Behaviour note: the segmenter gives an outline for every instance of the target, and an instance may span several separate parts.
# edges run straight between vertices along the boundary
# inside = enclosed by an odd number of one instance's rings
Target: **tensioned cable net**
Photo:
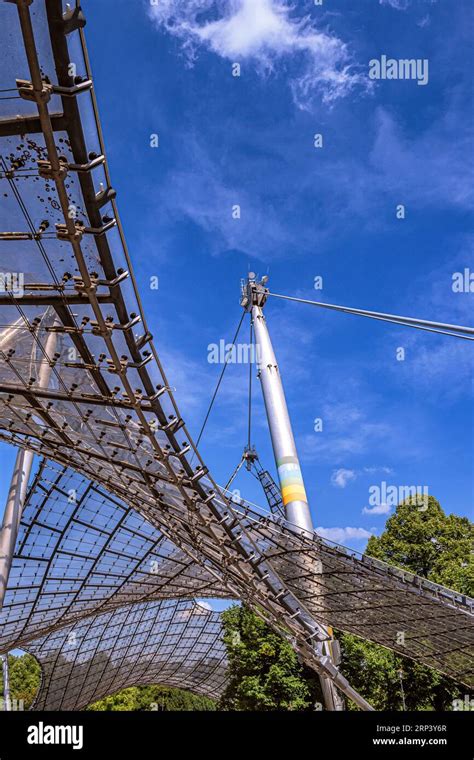
[[[472,682],[473,602],[465,597],[313,537],[309,540],[272,515],[261,515],[245,504],[233,506],[211,478],[183,423],[141,309],[108,171],[82,28],[84,19],[76,6],[64,15],[59,0],[18,2],[0,4],[0,46],[9,58],[0,89],[16,88],[18,99],[0,101],[0,167],[2,287],[0,298],[0,438],[71,469],[57,477],[79,479],[78,497],[91,479],[90,500],[73,502],[66,508],[57,495],[49,463],[36,484],[25,517],[2,616],[2,648],[56,632],[63,626],[119,604],[141,604],[143,599],[175,596],[218,595],[246,601],[290,639],[305,661],[352,698],[353,690],[328,658],[322,655],[320,622],[350,631],[434,667],[465,683]],[[130,526],[145,517],[154,536],[160,570],[154,579],[133,564],[146,561],[145,554],[128,563],[125,548],[121,557],[119,533],[132,543]],[[89,547],[92,557],[80,557],[82,544]],[[127,511],[125,533],[117,526]],[[99,510],[90,506],[104,498]]]
[[[23,514],[20,535],[0,622],[0,649],[6,651],[20,645],[45,658],[52,641],[56,653],[58,639],[65,642],[66,654],[76,654],[70,648],[72,621],[89,621],[105,611],[135,607],[145,600],[194,595],[226,596],[225,590],[197,564],[193,563],[144,518],[99,487],[70,470],[43,463],[35,479]],[[427,655],[427,639],[437,638],[436,650],[431,650],[430,663],[445,671],[467,667],[462,647],[470,641],[463,634],[463,612],[466,608],[463,597],[407,573],[366,557],[360,558],[355,554],[320,539],[318,548],[302,550],[298,537],[284,531],[283,522],[243,504],[232,510],[250,536],[286,579],[289,587],[320,621],[337,619],[340,625],[364,635],[367,619],[386,636],[385,644],[390,647],[403,629],[409,640],[397,650]],[[80,626],[80,638],[89,653],[98,639],[89,635],[89,627]],[[68,659],[68,667],[72,672],[69,689],[85,669],[74,670],[76,661]],[[445,611],[445,620],[440,618],[436,603],[443,598],[453,609]],[[56,671],[52,669],[47,676],[54,680]],[[117,668],[118,653],[114,658],[114,673]],[[110,636],[101,639],[110,643]]]
[[[129,686],[155,684],[182,688],[216,699],[221,695],[226,681],[226,652],[221,637],[220,615],[190,601],[168,601],[140,603],[84,619],[74,625],[65,627],[32,643],[28,649],[38,660],[42,668],[42,681],[32,709],[38,710],[79,710],[94,702]]]
[[[34,480],[22,517],[17,548],[0,617],[0,650],[23,646],[38,636],[92,614],[147,600],[229,596],[210,573],[194,562],[142,516],[122,502],[74,471],[43,462]]]

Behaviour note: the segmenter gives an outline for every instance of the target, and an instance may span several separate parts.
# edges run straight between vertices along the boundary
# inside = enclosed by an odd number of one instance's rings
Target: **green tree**
[[[211,711],[216,710],[216,703],[212,699],[177,688],[166,687],[157,685],[130,687],[96,702],[89,706],[86,710],[95,711]]]
[[[12,700],[23,701],[23,705],[25,710],[30,707],[36,695],[40,682],[40,667],[37,661],[32,655],[26,653],[21,655],[8,655],[10,694]],[[3,698],[3,680],[0,679],[0,694]]]
[[[296,655],[290,644],[275,632],[257,615],[245,605],[233,605],[222,613],[224,636],[229,664],[228,669],[229,681],[220,703],[221,708],[231,710],[313,710],[316,702],[320,703],[321,698],[318,680],[313,673],[299,663]]]
[[[216,702],[210,698],[180,689],[156,685],[129,687],[92,704],[85,709],[96,711],[148,711],[152,710],[167,711],[212,711],[217,709]],[[23,701],[24,710],[29,709],[33,702],[40,684],[41,674],[40,666],[36,658],[27,653],[18,656],[8,655],[9,668],[10,694],[12,700]],[[3,682],[0,676],[0,697],[3,697]]]
[[[321,699],[318,680],[312,672],[301,666],[289,644],[275,633],[253,612],[245,606],[233,606],[223,614],[224,635],[229,661],[229,684],[221,702],[222,708],[241,710],[310,709]],[[398,506],[394,515],[390,517],[381,536],[371,538],[368,543],[367,554],[425,577],[463,593],[472,595],[474,573],[472,549],[473,525],[467,518],[445,514],[437,500],[430,496],[422,506],[410,498]],[[341,670],[355,688],[378,710],[401,710],[404,702],[407,710],[451,710],[453,699],[462,697],[465,689],[436,671],[416,663],[385,648],[349,634],[336,632],[342,651]],[[357,709],[352,703],[347,702],[348,709]]]
[[[398,506],[395,513],[388,520],[384,531],[380,537],[373,536],[369,539],[366,554],[408,570],[442,585],[470,596],[474,596],[474,557],[473,552],[474,526],[468,518],[455,515],[445,515],[438,501],[430,495],[421,507],[414,498],[407,499]]]
[[[410,498],[401,503],[387,522],[381,537],[371,536],[365,552],[369,555],[417,574],[455,590],[471,595],[474,589],[473,532],[474,526],[467,518],[445,514],[437,500],[431,495],[421,506],[415,498]],[[401,679],[402,679],[406,710],[444,710],[451,709],[453,699],[462,697],[462,689],[455,682],[432,669],[418,664],[387,649],[347,634],[338,634],[343,650],[341,669],[354,687],[366,697],[377,710],[401,710],[403,705]]]

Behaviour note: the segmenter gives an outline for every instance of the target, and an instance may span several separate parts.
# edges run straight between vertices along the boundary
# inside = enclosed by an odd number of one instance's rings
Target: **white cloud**
[[[373,507],[364,507],[362,511],[363,514],[387,514],[391,511],[391,506],[386,504],[380,504]]]
[[[361,470],[357,470],[342,468],[337,469],[332,472],[331,479],[331,483],[334,487],[345,488],[349,482],[355,480],[359,475],[364,473],[373,474],[378,472],[382,472],[386,474],[390,474],[393,473],[393,468],[383,466],[381,467],[374,467],[365,467]],[[369,513],[373,512],[377,513],[377,510],[368,510]]]
[[[202,608],[208,611],[212,611],[212,607],[210,603],[201,599],[195,599],[196,604]]]
[[[410,0],[379,0],[380,5],[384,5],[389,6],[397,10],[406,10],[410,4]]]
[[[394,9],[403,11],[408,9],[412,4],[411,0],[379,0],[379,5],[389,6]],[[436,3],[438,0],[426,0],[427,3],[432,4]]]
[[[356,478],[356,472],[353,470],[342,468],[340,468],[332,472],[331,479],[331,484],[336,487],[345,488],[348,483]]]
[[[424,28],[430,25],[431,21],[429,14],[428,14],[421,18],[420,20],[417,24],[420,28]]]
[[[262,73],[272,72],[279,66],[300,64],[299,74],[290,76],[290,85],[295,102],[302,109],[307,109],[315,95],[320,95],[326,104],[346,95],[354,86],[363,85],[368,88],[370,83],[366,76],[355,71],[347,45],[336,36],[318,30],[309,16],[296,18],[292,15],[293,7],[280,0],[172,0],[161,0],[157,5],[152,5],[149,12],[153,21],[158,27],[179,38],[190,63],[196,58],[198,48],[203,47],[232,62],[250,61]]]
[[[337,527],[329,528],[317,527],[316,532],[322,537],[339,544],[343,544],[346,542],[353,540],[367,540],[373,533],[363,528],[349,527]]]

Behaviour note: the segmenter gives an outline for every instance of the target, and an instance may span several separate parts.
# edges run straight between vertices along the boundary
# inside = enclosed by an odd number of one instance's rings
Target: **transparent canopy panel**
[[[226,653],[222,638],[222,628],[219,614],[190,601],[168,600],[167,601],[139,603],[110,612],[99,614],[65,627],[31,643],[27,650],[36,657],[42,669],[42,680],[32,710],[79,710],[96,701],[127,687],[154,684],[180,688],[215,699],[221,697],[226,681]],[[149,710],[158,709],[150,704]]]
[[[195,563],[140,514],[72,470],[59,467],[43,461],[36,475],[23,512],[17,547],[10,574],[9,583],[0,617],[0,650],[13,649],[39,636],[93,613],[147,600],[164,599],[224,597],[229,596],[205,568]]]

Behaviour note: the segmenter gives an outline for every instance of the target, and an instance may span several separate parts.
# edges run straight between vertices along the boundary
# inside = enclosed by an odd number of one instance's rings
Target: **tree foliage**
[[[97,711],[213,711],[217,709],[215,701],[204,696],[194,694],[185,690],[155,685],[150,686],[132,687],[124,689],[89,706],[86,710]]]
[[[223,614],[226,646],[229,660],[229,684],[220,705],[226,709],[251,710],[311,710],[321,700],[318,683],[314,675],[300,665],[290,645],[276,634],[253,612],[245,606],[233,606]],[[472,548],[473,526],[467,518],[445,514],[437,500],[429,496],[426,502],[419,503],[411,498],[400,504],[380,537],[373,536],[368,543],[367,554],[410,571],[458,591],[472,595],[474,574]],[[378,710],[402,710],[404,702],[406,710],[452,710],[452,700],[462,697],[464,689],[434,670],[418,664],[387,649],[349,634],[336,632],[341,643],[342,655],[341,670],[353,686]],[[357,709],[348,702],[347,709]]]
[[[228,668],[229,682],[220,703],[221,708],[229,710],[313,710],[315,703],[320,703],[321,698],[318,680],[312,673],[298,662],[297,656],[289,643],[274,631],[257,615],[245,605],[234,605],[222,613],[224,636],[229,664]]]
[[[96,711],[207,711],[216,710],[216,702],[204,696],[194,694],[185,690],[155,685],[126,688],[91,705],[85,709]],[[9,666],[10,694],[12,700],[23,701],[23,706],[26,711],[32,704],[40,685],[41,671],[39,663],[32,655],[26,653],[18,656],[8,655]],[[0,696],[3,696],[3,682],[0,677]]]
[[[462,593],[472,595],[474,590],[474,566],[472,550],[473,525],[468,518],[445,514],[437,500],[430,495],[425,502],[420,503],[413,497],[402,502],[388,520],[384,531],[380,537],[372,536],[367,545],[366,554],[410,571]],[[451,710],[453,700],[462,696],[462,688],[450,679],[427,667],[415,663],[407,658],[396,655],[391,651],[348,634],[340,634],[343,656],[341,669],[354,687],[366,697],[377,710],[402,710],[404,696],[406,710]]]
[[[257,615],[245,605],[234,605],[222,614],[225,642],[229,661],[228,684],[220,704],[223,710],[316,710],[322,701],[318,677],[300,662],[290,644],[275,632]],[[467,518],[445,514],[437,500],[430,496],[422,507],[412,498],[399,505],[387,522],[383,535],[369,539],[366,554],[408,570],[462,593],[474,595],[473,525]],[[345,633],[337,633],[342,649],[341,670],[356,689],[378,710],[401,710],[404,699],[407,710],[451,710],[453,700],[464,696],[465,689],[432,669],[419,665],[380,646]],[[154,685],[128,688],[91,705],[88,709],[97,711],[120,710],[216,710],[215,701],[178,689]],[[24,699],[25,710],[31,705],[40,682],[40,668],[35,658],[28,654],[20,656],[9,655],[11,698]]]
[[[37,661],[32,655],[26,653],[21,655],[8,655],[10,694],[12,700],[16,699],[20,704],[23,700],[23,706],[25,710],[30,707],[36,695],[40,681],[40,667]],[[0,694],[3,698],[3,679],[0,679]]]
[[[421,508],[413,497],[397,506],[396,511],[388,520],[384,531],[380,537],[373,536],[369,539],[366,552],[369,555],[413,572],[442,585],[470,596],[474,596],[474,557],[473,552],[474,526],[468,518],[452,514],[446,515],[438,502],[433,496],[429,496]]]

